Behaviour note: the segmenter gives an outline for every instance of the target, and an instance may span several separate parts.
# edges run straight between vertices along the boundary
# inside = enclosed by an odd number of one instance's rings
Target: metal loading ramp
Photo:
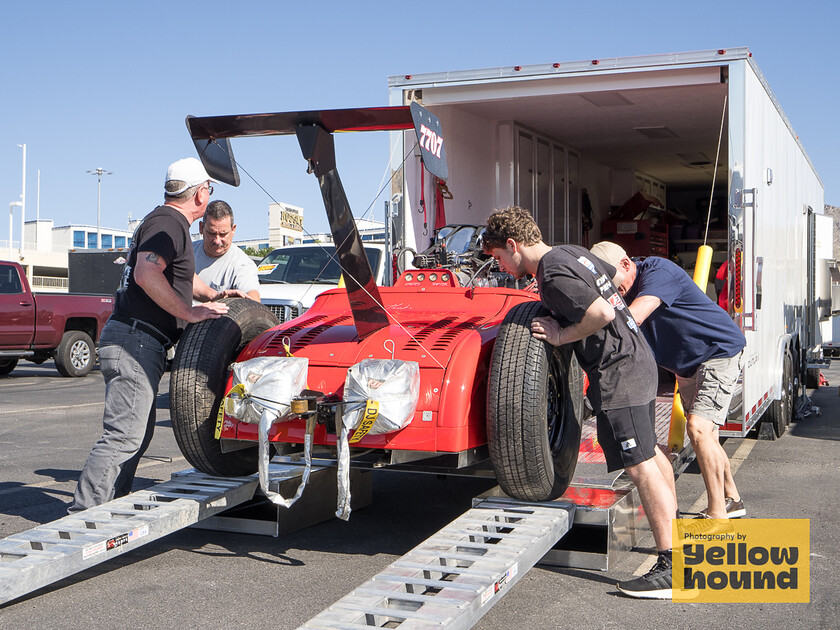
[[[568,503],[540,503],[513,505],[492,499],[486,499],[449,524],[367,582],[303,625],[300,630],[383,627],[403,630],[440,629],[452,630],[472,627],[494,604],[568,532],[573,522],[575,506]]]
[[[8,537],[0,541],[0,605],[122,554],[251,499],[259,485],[256,477],[222,478],[213,477],[197,472],[189,472],[158,485]]]

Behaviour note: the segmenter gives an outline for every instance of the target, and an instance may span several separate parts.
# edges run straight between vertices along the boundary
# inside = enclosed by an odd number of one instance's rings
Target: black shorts
[[[655,415],[655,399],[647,405],[604,410],[597,413],[597,437],[605,456],[607,467],[610,472],[641,463],[653,457],[655,453],[656,439],[654,427]]]

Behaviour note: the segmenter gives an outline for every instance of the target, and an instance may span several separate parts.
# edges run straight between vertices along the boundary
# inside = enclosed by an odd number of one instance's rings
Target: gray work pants
[[[100,367],[106,384],[105,405],[103,420],[103,434],[93,447],[83,468],[74,496],[74,502],[67,510],[71,514],[129,494],[138,464],[152,439],[155,423],[155,410],[158,387],[165,369],[166,350],[157,339],[127,324],[109,319],[102,332],[99,344]]]

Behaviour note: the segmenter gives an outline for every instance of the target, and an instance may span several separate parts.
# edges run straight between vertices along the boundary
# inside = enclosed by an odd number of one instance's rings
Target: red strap
[[[421,180],[420,203],[420,208],[418,211],[423,213],[424,220],[423,222],[424,230],[423,232],[424,236],[428,234],[428,228],[426,207],[425,200],[425,168],[423,163],[421,159]]]
[[[438,230],[446,225],[446,219],[444,203],[444,197],[441,185],[441,181],[435,178],[435,205],[436,209],[435,216],[435,230]]]

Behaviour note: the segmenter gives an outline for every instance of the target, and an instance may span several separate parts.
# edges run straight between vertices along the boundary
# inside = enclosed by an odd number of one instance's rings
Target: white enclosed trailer
[[[820,246],[832,224],[824,216],[823,186],[800,141],[747,48],[732,49],[389,77],[390,105],[404,105],[416,100],[439,117],[444,129],[451,199],[436,195],[434,178],[421,175],[420,153],[411,133],[393,132],[394,175],[391,205],[399,246],[420,250],[427,248],[437,213],[444,211],[447,223],[481,224],[492,209],[516,204],[532,210],[548,244],[571,242],[589,246],[602,239],[618,240],[631,255],[668,255],[692,271],[697,247],[705,242],[715,249],[708,293],[715,300],[714,272],[728,260],[729,312],[747,336],[741,404],[735,404],[723,435],[744,436],[763,416],[781,436],[795,411],[806,376],[817,368],[821,344],[830,339],[829,251]]]

